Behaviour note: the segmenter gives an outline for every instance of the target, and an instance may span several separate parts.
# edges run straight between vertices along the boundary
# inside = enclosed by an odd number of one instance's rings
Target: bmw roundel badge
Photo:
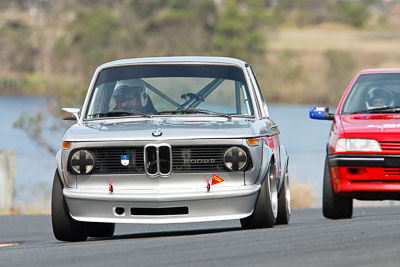
[[[158,137],[162,135],[162,132],[158,130],[156,130],[151,134],[155,137]]]

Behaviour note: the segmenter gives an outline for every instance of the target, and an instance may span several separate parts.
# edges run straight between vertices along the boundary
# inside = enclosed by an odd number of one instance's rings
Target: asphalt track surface
[[[231,221],[204,223],[160,225],[143,225],[117,224],[115,237],[108,239],[90,239],[84,242],[60,242],[54,239],[51,227],[50,216],[46,215],[28,216],[29,215],[0,216],[0,244],[18,243],[18,245],[8,246],[0,245],[0,266],[150,266],[324,266],[400,266],[400,207],[376,207],[372,208],[355,208],[353,219],[343,220],[328,220],[323,218],[320,209],[293,210],[291,224],[268,229],[248,230],[241,230],[239,221]]]

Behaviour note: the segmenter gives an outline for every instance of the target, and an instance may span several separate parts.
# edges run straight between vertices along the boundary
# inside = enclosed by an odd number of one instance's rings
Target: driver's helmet
[[[374,87],[368,91],[366,99],[366,105],[368,109],[375,108],[377,108],[389,106],[393,106],[394,102],[394,97],[391,91],[383,87]]]
[[[117,107],[121,107],[123,102],[130,101],[136,97],[138,100],[135,105],[139,105],[143,107],[147,105],[147,100],[148,96],[146,90],[146,88],[142,80],[136,79],[132,79],[130,80],[121,80],[116,82],[115,88],[112,95],[114,97]]]

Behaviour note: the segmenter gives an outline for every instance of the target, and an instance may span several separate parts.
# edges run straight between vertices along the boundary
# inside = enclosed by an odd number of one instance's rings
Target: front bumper
[[[63,193],[67,203],[72,218],[79,221],[96,222],[129,223],[177,223],[207,221],[226,220],[243,218],[249,216],[253,211],[256,200],[260,189],[260,184],[255,185],[247,185],[216,189],[209,192],[205,191],[173,190],[154,191],[152,190],[126,190],[110,193],[104,190],[83,190],[67,188],[63,188]],[[138,209],[146,213],[138,215],[133,211]],[[179,213],[183,210],[188,211],[183,214],[170,214],[170,211]],[[119,208],[124,210],[124,214],[118,214]]]
[[[357,198],[357,192],[365,191],[368,192],[393,192],[394,194],[388,194],[388,197],[383,196],[373,198],[371,193],[371,198],[364,194],[359,198],[374,199],[395,199],[400,198],[400,156],[394,155],[389,155],[377,154],[373,155],[367,154],[335,154],[328,156],[330,171],[333,182],[335,192],[340,194],[354,196]],[[398,195],[394,192],[399,192]]]

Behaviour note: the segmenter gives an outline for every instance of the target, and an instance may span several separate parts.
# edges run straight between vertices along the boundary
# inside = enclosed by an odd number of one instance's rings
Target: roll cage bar
[[[213,80],[197,92],[196,94],[192,93],[188,93],[181,95],[181,98],[187,100],[182,104],[180,104],[168,96],[152,85],[142,79],[141,80],[146,86],[150,90],[164,99],[176,107],[177,107],[177,110],[183,110],[188,108],[191,107],[195,108],[203,102],[224,80],[225,79],[218,79],[218,78]],[[238,88],[238,86],[235,87]]]

